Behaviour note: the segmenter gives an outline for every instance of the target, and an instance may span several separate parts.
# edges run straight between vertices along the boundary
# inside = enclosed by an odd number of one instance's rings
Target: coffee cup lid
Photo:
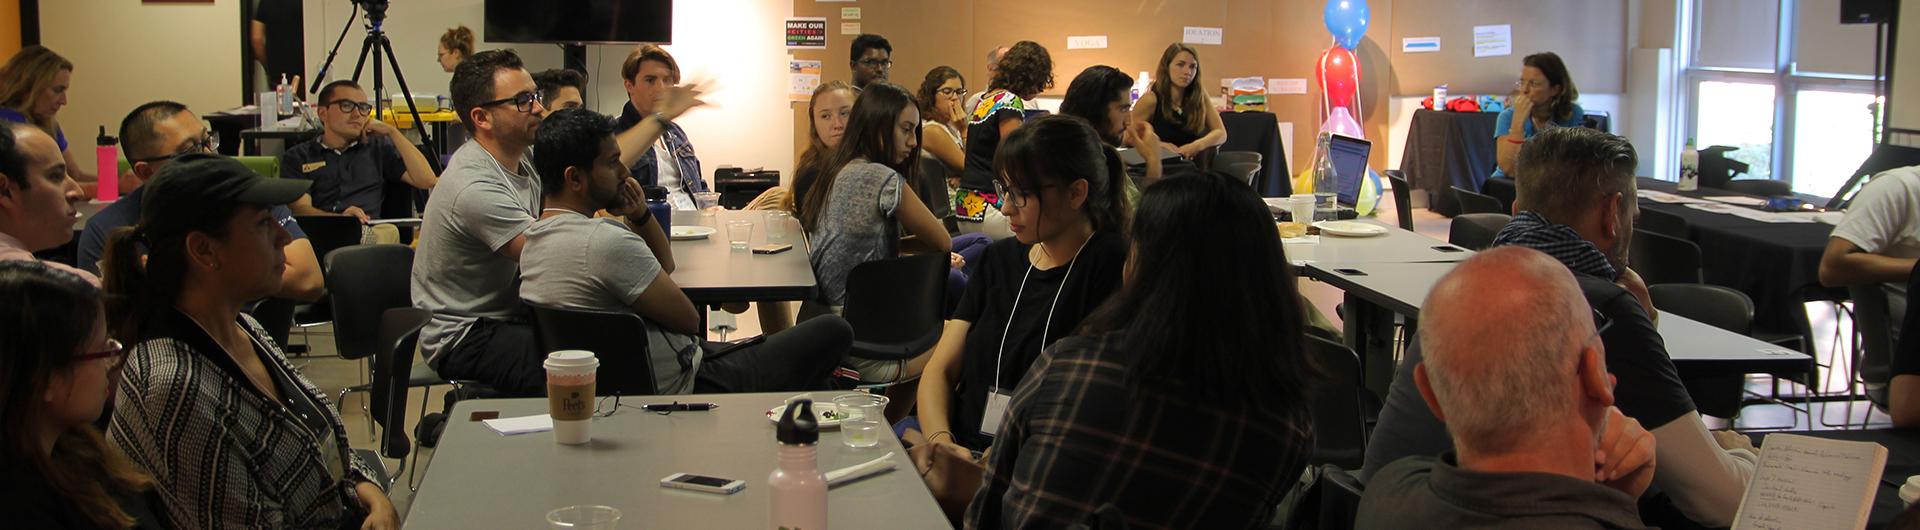
[[[583,350],[563,350],[550,353],[544,364],[547,369],[573,369],[596,368],[599,362],[592,352]]]

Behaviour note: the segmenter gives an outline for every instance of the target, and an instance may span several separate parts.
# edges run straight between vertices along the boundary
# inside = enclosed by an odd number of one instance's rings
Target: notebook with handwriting
[[[1775,432],[1765,438],[1754,475],[1748,485],[1733,526],[1734,530],[1777,530],[1861,529],[1865,527],[1887,457],[1887,450],[1877,443],[1833,440]]]

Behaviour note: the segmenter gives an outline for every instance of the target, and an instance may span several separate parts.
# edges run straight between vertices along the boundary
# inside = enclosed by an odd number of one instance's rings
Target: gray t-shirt
[[[898,252],[898,228],[894,216],[901,197],[904,178],[888,166],[856,159],[842,169],[833,180],[831,193],[809,236],[812,246],[808,257],[818,283],[817,301],[835,308],[845,305],[846,278],[852,269],[861,263],[895,257]]]
[[[527,242],[522,254],[520,296],[529,303],[548,307],[605,312],[627,312],[650,284],[662,271],[661,264],[642,238],[617,219],[607,218],[595,219],[573,214],[563,214],[539,220],[526,230]],[[702,351],[696,337],[667,331],[648,321],[647,353],[653,368],[656,387],[663,394],[691,394]]]
[[[520,302],[517,287],[519,267],[514,260],[496,252],[532,225],[537,214],[542,193],[540,183],[527,155],[522,155],[517,174],[510,172],[477,142],[468,142],[455,152],[427,204],[410,282],[414,306],[431,311],[434,316],[422,332],[421,349],[429,361],[458,341],[472,323],[482,317],[506,317],[518,314]]]

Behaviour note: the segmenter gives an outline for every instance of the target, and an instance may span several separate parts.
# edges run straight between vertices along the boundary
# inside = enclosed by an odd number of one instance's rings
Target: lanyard
[[[1029,267],[1023,277],[1012,306],[1009,310],[1008,320],[1004,328],[996,356],[995,375],[991,388],[998,388],[1001,383],[1001,371],[1005,345],[1012,324],[1015,320],[1021,299],[1028,280],[1035,267],[1030,263]],[[1091,235],[1075,252],[1050,304],[1047,316],[1044,322],[1042,338],[1043,347],[1047,337],[1050,333],[1050,328],[1059,297],[1064,290],[1076,264],[1078,255],[1091,240]]]

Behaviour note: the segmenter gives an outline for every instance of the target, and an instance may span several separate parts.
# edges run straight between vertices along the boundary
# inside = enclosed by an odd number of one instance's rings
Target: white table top
[[[1362,219],[1361,222],[1383,226],[1388,230],[1384,235],[1360,238],[1320,235],[1315,243],[1300,239],[1282,239],[1287,259],[1297,265],[1311,262],[1396,263],[1429,262],[1453,262],[1462,261],[1473,255],[1472,251],[1429,237],[1372,219]]]
[[[773,423],[763,414],[792,393],[625,397],[617,414],[594,420],[592,442],[578,446],[555,444],[551,432],[503,436],[468,418],[475,411],[498,411],[503,418],[546,413],[546,399],[468,400],[457,404],[404,523],[410,529],[546,528],[545,513],[556,508],[581,504],[613,506],[622,512],[621,528],[769,528],[768,476],[778,463]],[[884,433],[877,448],[846,448],[837,428],[820,433],[817,462],[823,472],[864,462],[893,451],[895,470],[832,488],[829,493],[829,525],[835,529],[883,529],[949,528],[947,521],[896,438]],[[662,488],[659,480],[679,471],[743,480],[746,488],[729,496]],[[640,405],[674,401],[719,403],[718,410],[661,415],[636,408]],[[834,392],[815,392],[816,399],[830,399]],[[614,405],[610,398],[601,405],[603,412]]]

